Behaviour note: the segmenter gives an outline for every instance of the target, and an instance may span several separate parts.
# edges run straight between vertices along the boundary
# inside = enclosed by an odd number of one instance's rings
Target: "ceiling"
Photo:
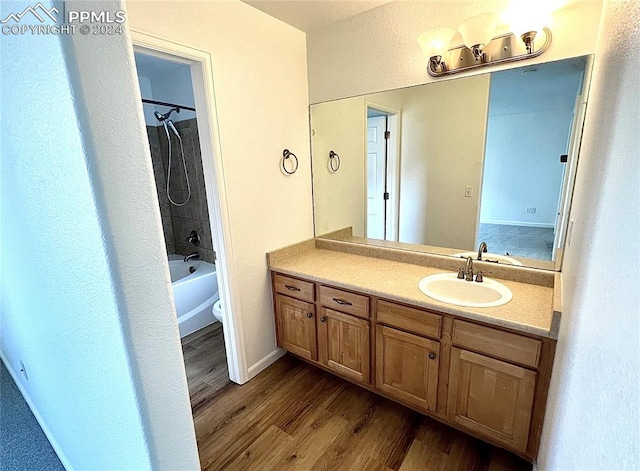
[[[246,3],[304,32],[308,32],[325,27],[333,23],[355,16],[384,4],[389,3],[394,0],[242,0]]]

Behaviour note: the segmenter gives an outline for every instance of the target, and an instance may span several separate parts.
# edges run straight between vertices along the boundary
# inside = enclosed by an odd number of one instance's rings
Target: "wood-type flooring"
[[[245,385],[229,383],[221,327],[215,324],[182,340],[183,344],[198,446],[202,469],[209,471],[237,470],[282,471],[288,470],[339,471],[380,470],[419,471],[444,470],[531,471],[531,464],[510,453],[483,442],[314,367],[287,354]]]

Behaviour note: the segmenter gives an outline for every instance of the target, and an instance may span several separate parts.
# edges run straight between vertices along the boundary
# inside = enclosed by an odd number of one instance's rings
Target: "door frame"
[[[224,327],[223,332],[230,380],[241,385],[249,380],[246,359],[237,277],[235,267],[229,219],[228,198],[226,191],[224,168],[221,157],[221,147],[213,75],[212,59],[209,52],[163,39],[135,30],[131,30],[131,39],[134,51],[139,52],[166,60],[190,65],[201,151],[206,195],[213,241],[217,256],[216,269],[219,273],[218,278],[220,297],[225,308],[222,313]]]
[[[389,194],[389,199],[386,205],[386,240],[393,241],[398,241],[399,233],[400,181],[400,169],[401,151],[400,147],[401,119],[401,110],[380,104],[370,99],[365,99],[365,124],[368,120],[367,113],[370,108],[383,113],[388,117],[387,127],[391,134],[387,144],[386,187]],[[367,207],[366,166],[365,164],[365,208]],[[366,125],[365,127],[364,137],[365,143],[365,153],[367,141]],[[365,211],[365,228],[367,227],[366,210]]]

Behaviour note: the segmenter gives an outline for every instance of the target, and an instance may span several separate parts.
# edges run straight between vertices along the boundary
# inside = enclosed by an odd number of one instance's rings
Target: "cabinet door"
[[[361,319],[326,308],[322,308],[322,313],[319,321],[319,342],[321,362],[331,369],[344,376],[359,382],[370,383],[370,330],[369,321]]]
[[[435,341],[387,327],[376,326],[376,386],[389,395],[426,410],[435,411],[436,407],[440,344]]]
[[[277,294],[276,297],[276,311],[278,342],[279,346],[301,357],[313,360],[317,360],[316,326],[315,321],[315,306],[312,304]]]
[[[497,440],[516,449],[525,451],[527,445],[536,377],[536,373],[527,369],[457,348],[452,348],[447,411],[448,418],[469,429]]]

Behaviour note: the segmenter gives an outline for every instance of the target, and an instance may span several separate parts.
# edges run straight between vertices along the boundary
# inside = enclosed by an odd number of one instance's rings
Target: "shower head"
[[[170,109],[167,113],[163,114],[159,113],[161,112],[155,111],[154,114],[157,120],[161,122],[162,122],[168,119],[169,117],[174,111],[178,113],[180,112],[180,108],[176,107]]]

